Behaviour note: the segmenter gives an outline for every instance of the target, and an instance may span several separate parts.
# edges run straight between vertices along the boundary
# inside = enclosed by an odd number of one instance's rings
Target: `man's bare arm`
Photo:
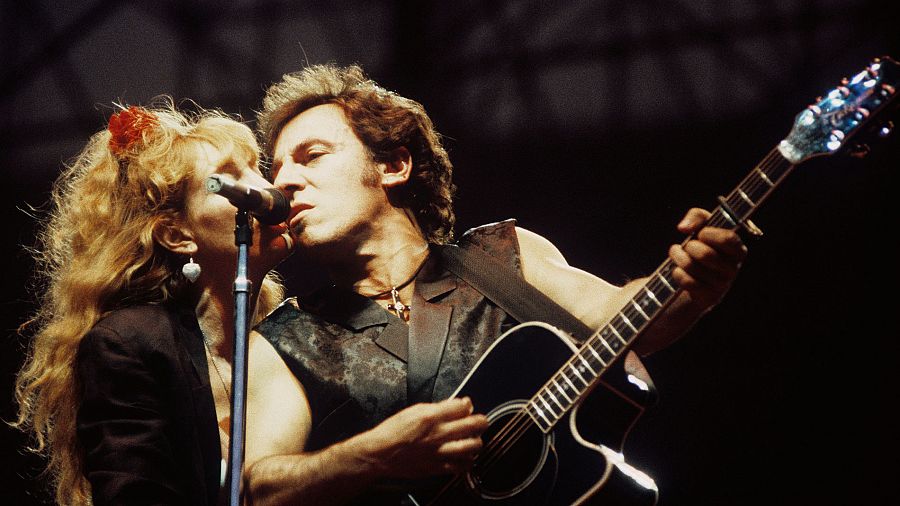
[[[345,503],[382,480],[413,479],[442,474],[453,474],[468,468],[481,445],[480,435],[487,426],[486,417],[473,414],[470,399],[449,399],[439,403],[417,404],[401,411],[370,430],[316,452],[303,452],[310,430],[311,415],[303,388],[268,342],[254,343],[251,348],[251,382],[260,377],[248,402],[248,434],[244,486],[246,502],[254,505],[305,504],[328,505]]]
[[[636,342],[633,348],[639,353],[645,355],[666,347],[683,335],[707,312],[718,303],[731,286],[746,255],[746,248],[736,233],[729,230],[702,226],[709,213],[697,208],[690,210],[678,225],[678,230],[686,234],[698,233],[695,238],[682,245],[672,245],[669,250],[669,257],[676,266],[672,274],[674,278],[684,290],[650,325]],[[646,282],[647,278],[635,279],[620,288],[598,277],[569,265],[561,253],[546,239],[532,232],[517,228],[524,278],[594,329],[608,321],[634,297]]]

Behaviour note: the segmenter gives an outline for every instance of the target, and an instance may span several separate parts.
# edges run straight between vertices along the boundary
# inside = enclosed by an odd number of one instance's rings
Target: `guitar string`
[[[527,411],[527,408],[523,408],[492,438],[478,459],[484,462],[479,463],[480,469],[486,470],[491,467],[495,461],[505,455],[506,451],[520,439],[525,432],[531,428],[529,422],[533,424],[534,420]],[[550,381],[548,381],[526,405],[536,405],[535,398],[539,398],[541,392],[549,389]],[[588,388],[592,382],[602,374],[606,366],[598,367],[600,372],[595,374],[591,382],[587,382],[582,392]],[[563,411],[564,412],[576,403],[579,394]],[[569,375],[564,371],[553,376],[551,382],[561,373],[568,379]],[[584,346],[589,346],[593,337],[587,340]],[[567,361],[570,366],[574,367],[572,362],[574,356]],[[584,347],[575,355],[580,356]],[[559,419],[554,411],[553,417]],[[597,337],[598,332],[593,335]]]
[[[772,185],[765,183],[763,178],[759,177],[755,171],[752,171],[737,188],[744,189],[751,194],[755,194],[762,186],[764,189],[762,199],[778,184],[778,181],[772,181]],[[778,165],[783,159],[777,150],[773,150],[757,167],[767,177],[769,176],[768,171]],[[760,203],[755,201],[754,207]],[[778,178],[779,182],[783,176]]]
[[[491,468],[496,461],[506,454],[507,450],[521,438],[526,431],[537,425],[524,407],[495,435],[485,449],[477,458],[479,469],[481,473]],[[780,176],[777,181],[767,182],[761,178],[755,177],[755,172],[750,172],[731,194],[735,194],[738,190],[755,194],[761,187],[765,186],[762,197],[763,198],[779,184],[784,175]],[[785,161],[778,150],[774,148],[756,167],[767,176],[771,176],[766,171]],[[600,370],[588,384],[589,385],[605,371],[606,366],[602,366]],[[535,397],[539,397],[541,391],[549,388],[549,381],[539,391]],[[569,403],[568,407],[564,408],[563,412],[571,408],[578,400]],[[451,488],[455,482],[460,481],[458,476],[445,490]],[[599,333],[595,333],[588,341],[592,341]],[[566,363],[571,365],[575,355]],[[584,359],[581,355],[582,348],[576,355]],[[620,356],[625,348],[621,352],[617,353],[614,358]],[[754,202],[753,209],[761,202]],[[590,346],[590,342],[586,342],[586,346]],[[556,413],[552,415],[558,420]],[[528,404],[533,403],[531,399]],[[790,165],[786,169],[790,170]]]
[[[480,469],[485,471],[492,467],[495,462],[506,454],[507,450],[511,447],[531,428],[532,424],[521,422],[532,422],[533,418],[527,413],[527,409],[521,409],[488,444],[479,458]],[[577,398],[587,390],[590,386],[606,369],[610,364],[626,350],[627,346],[621,349],[605,366],[600,360],[596,366],[599,372],[593,373],[593,378],[589,381],[583,381],[585,385],[575,399],[569,403],[569,408],[564,408],[563,413],[577,402]],[[603,329],[599,329],[592,337],[588,339],[578,352],[565,363],[570,367],[575,367],[575,357],[585,361],[590,361],[590,355],[582,354],[587,347],[591,345]],[[533,400],[540,397],[540,393],[551,388],[549,380],[527,404],[538,404]],[[554,418],[558,421],[560,417],[551,409]],[[563,370],[562,374],[568,379],[570,375]],[[555,379],[559,374],[552,376],[551,381]],[[631,340],[638,334],[633,334]],[[630,307],[623,310],[627,311]]]
[[[512,447],[532,426],[537,426],[533,418],[528,414],[527,409],[523,407],[485,448],[484,457],[479,456],[479,460],[484,460],[479,465],[482,470],[488,470],[494,463],[505,455],[508,449]],[[596,373],[591,381],[585,381],[586,385],[582,390],[563,412],[569,409],[578,402],[578,399],[588,388],[606,369],[609,365],[597,368],[601,371]],[[543,386],[535,397],[539,397],[541,391],[547,390],[549,382]],[[569,375],[565,372],[560,373],[569,379]],[[572,358],[566,362],[572,366]],[[554,413],[557,422],[560,417]],[[533,398],[528,404],[533,404]],[[587,347],[590,342],[586,342]],[[554,379],[558,374],[553,376]]]
[[[482,453],[478,458],[479,471],[484,472],[488,470],[501,458],[507,453],[508,449],[512,447],[527,431],[536,425],[533,418],[529,415],[526,408],[522,408],[517,413],[491,441]],[[592,382],[586,382],[587,384],[582,391],[582,394]],[[576,404],[578,395],[575,400],[573,400],[569,407]],[[537,398],[540,392],[544,390],[549,383],[538,392]],[[594,380],[601,375],[599,373],[594,376]],[[568,378],[567,373],[561,373]],[[532,404],[533,400],[530,400],[528,404]],[[558,419],[554,412],[554,417]]]
[[[504,428],[505,432],[515,425],[520,425],[515,431],[515,436],[512,442],[502,445],[504,449],[515,443],[528,428],[528,422],[533,420],[526,414],[523,408],[508,422]],[[483,477],[485,473],[499,457],[503,457],[504,451],[497,455],[488,455],[481,452],[476,458],[476,465],[479,466],[478,471],[479,477]],[[442,497],[462,483],[464,472],[455,476],[434,498],[435,500]],[[482,464],[477,462],[488,458],[488,462]],[[492,439],[493,443],[497,439]]]

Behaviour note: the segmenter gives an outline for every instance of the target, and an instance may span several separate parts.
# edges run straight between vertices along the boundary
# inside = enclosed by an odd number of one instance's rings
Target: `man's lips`
[[[292,227],[299,220],[301,213],[314,207],[310,204],[300,203],[298,204],[292,204],[290,216],[288,222]]]

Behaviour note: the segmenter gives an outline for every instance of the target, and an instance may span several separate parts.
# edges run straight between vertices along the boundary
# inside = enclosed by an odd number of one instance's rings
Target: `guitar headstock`
[[[798,164],[814,156],[835,154],[848,146],[855,148],[863,145],[849,141],[861,132],[879,132],[886,135],[890,131],[889,112],[896,108],[900,75],[900,64],[888,56],[875,60],[865,69],[840,85],[796,116],[792,130],[786,138],[780,142],[778,149],[785,158],[793,164]]]

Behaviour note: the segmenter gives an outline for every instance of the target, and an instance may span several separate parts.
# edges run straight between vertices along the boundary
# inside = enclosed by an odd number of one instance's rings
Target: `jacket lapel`
[[[210,500],[216,495],[220,484],[220,464],[222,457],[218,430],[205,430],[206,427],[218,427],[214,400],[209,382],[209,371],[202,331],[192,311],[180,310],[176,318],[172,323],[176,336],[187,352],[194,375],[195,381],[189,381],[195,416],[200,423],[194,426],[194,432],[202,458],[192,458],[194,471],[199,476],[204,476],[207,493]],[[182,367],[188,367],[182,360]]]
[[[407,385],[407,398],[410,403],[431,401],[436,376],[446,344],[453,308],[452,306],[435,304],[430,303],[420,296],[414,296],[412,303],[413,311],[409,324],[409,336],[408,343],[409,355]]]
[[[457,288],[456,279],[436,262],[438,255],[432,255],[416,283],[412,303],[411,316],[409,321],[407,391],[408,402],[431,402],[435,381],[446,345],[454,306],[430,302]]]
[[[408,362],[408,328],[403,322],[396,318],[391,319],[385,318],[387,321],[387,325],[375,340],[376,344],[383,349],[405,363]],[[378,311],[385,312],[379,306]],[[388,316],[386,312],[384,316]]]

